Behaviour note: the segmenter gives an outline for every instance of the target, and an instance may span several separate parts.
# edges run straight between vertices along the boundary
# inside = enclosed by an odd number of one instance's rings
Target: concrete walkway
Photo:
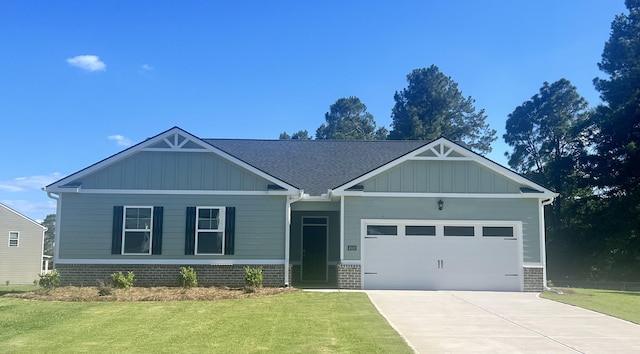
[[[418,353],[640,353],[640,326],[629,322],[580,308],[540,298],[534,293],[472,292],[444,291],[366,291],[372,302],[398,332],[405,337]]]

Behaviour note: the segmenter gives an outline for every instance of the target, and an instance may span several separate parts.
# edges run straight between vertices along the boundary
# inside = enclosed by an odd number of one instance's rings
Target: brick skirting
[[[135,275],[135,286],[176,286],[181,267],[192,267],[197,273],[198,285],[203,286],[219,286],[240,287],[244,286],[244,265],[176,265],[104,264],[56,264],[55,268],[60,272],[61,285],[94,286],[97,280],[109,281],[112,273],[121,272],[125,273],[131,270]],[[263,286],[278,287],[284,286],[284,265],[247,265],[253,268],[263,268]]]
[[[361,265],[338,264],[337,266],[338,288],[341,289],[361,289]]]
[[[531,267],[524,267],[524,292],[542,292],[544,289],[544,281],[543,279],[544,269],[540,267],[535,268]]]

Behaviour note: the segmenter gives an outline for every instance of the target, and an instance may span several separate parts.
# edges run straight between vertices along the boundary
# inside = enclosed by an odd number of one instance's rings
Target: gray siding
[[[0,206],[0,282],[3,286],[8,281],[12,284],[32,284],[34,280],[38,280],[42,265],[43,229],[32,221],[5,208],[6,207]],[[9,247],[9,233],[15,231],[19,232],[19,247]]]
[[[112,194],[75,194],[65,193],[62,198],[62,208],[60,226],[60,259],[176,259],[284,259],[285,211],[285,196],[226,196],[176,195],[134,195]],[[113,205],[136,206],[164,206],[162,255],[134,256],[111,255]],[[186,212],[186,206],[231,206],[236,207],[235,255],[216,256],[192,255],[184,255]]]
[[[428,193],[520,193],[519,184],[473,161],[439,161],[409,160],[362,183],[366,192],[405,192]]]
[[[210,152],[148,152],[142,151],[86,176],[79,178],[71,183],[81,183],[83,189],[139,189],[162,190],[226,190],[249,191],[266,191],[269,181]]]
[[[518,198],[508,199],[456,198],[442,198],[445,204],[443,210],[438,210],[437,201],[441,198],[403,198],[381,197],[345,197],[345,245],[357,245],[358,251],[349,251],[345,249],[345,260],[359,260],[361,247],[360,243],[361,219],[413,219],[436,220],[482,220],[523,221],[523,262],[537,263],[541,261],[540,248],[540,238],[538,214],[539,210],[537,199],[522,199]]]

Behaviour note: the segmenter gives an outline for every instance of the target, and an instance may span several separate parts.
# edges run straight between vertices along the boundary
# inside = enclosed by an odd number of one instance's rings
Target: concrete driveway
[[[420,353],[640,353],[640,326],[615,318],[580,308],[539,298],[535,293],[438,291],[366,291],[372,302],[398,332]]]

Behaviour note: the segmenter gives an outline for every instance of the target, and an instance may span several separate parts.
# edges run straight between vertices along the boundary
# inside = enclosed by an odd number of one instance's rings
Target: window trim
[[[196,210],[194,232],[194,255],[225,255],[226,237],[226,206],[196,206]],[[198,252],[199,232],[220,232],[222,235],[222,242],[221,253],[204,253]],[[202,209],[218,209],[218,229],[214,230],[210,229],[200,229],[198,219],[199,221],[199,211]]]
[[[154,206],[123,206],[123,210],[122,221],[123,221],[122,228],[122,238],[121,255],[151,255],[153,246],[153,220]],[[149,248],[148,252],[144,253],[125,253],[126,237],[126,232],[149,232]],[[127,209],[150,209],[150,218],[149,229],[126,229],[126,221]]]
[[[483,237],[482,228],[486,226],[491,227],[513,227],[513,237],[503,237],[504,239],[517,240],[523,238],[523,223],[519,220],[453,220],[413,219],[361,219],[361,233],[364,238],[368,238],[385,237],[384,235],[367,235],[367,226],[374,225],[393,225],[398,226],[398,234],[393,236],[386,236],[386,237],[435,238],[441,239],[446,238],[466,238],[470,239],[483,238],[488,238],[499,239],[502,237]],[[444,236],[444,226],[474,226],[474,236]],[[435,226],[436,232],[436,236],[407,235],[405,226]]]
[[[8,247],[19,247],[20,232],[18,231],[9,231],[8,243]],[[12,239],[12,234],[18,235],[17,236],[15,239]],[[16,245],[12,245],[12,241],[16,241],[15,244]]]

